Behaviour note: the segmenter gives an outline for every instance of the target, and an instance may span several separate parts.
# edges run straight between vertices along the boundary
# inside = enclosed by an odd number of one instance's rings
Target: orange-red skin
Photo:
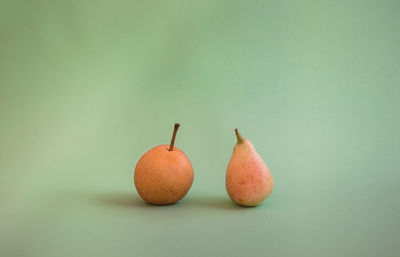
[[[143,200],[151,204],[160,205],[166,205],[175,203],[182,199],[187,193],[191,187],[194,175],[192,166],[188,158],[183,151],[174,146],[173,151],[169,151],[169,145],[159,145],[146,152],[139,160],[135,168],[134,175],[134,182],[137,192]]]
[[[251,142],[244,138],[242,142],[238,143],[235,147],[230,161],[227,168],[226,181],[226,188],[228,194],[233,201],[239,205],[246,206],[256,206],[262,203],[272,192],[274,185],[273,177],[267,165],[260,156],[259,156]]]

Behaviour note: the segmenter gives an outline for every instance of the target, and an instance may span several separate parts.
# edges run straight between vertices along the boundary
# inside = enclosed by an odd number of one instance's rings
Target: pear
[[[170,145],[159,145],[147,151],[139,160],[135,168],[134,175],[134,182],[137,192],[143,200],[151,204],[158,205],[166,205],[176,203],[185,196],[191,187],[193,180],[193,169],[190,160],[183,151],[174,146],[177,131],[180,125],[176,122]]]
[[[227,168],[226,179],[226,187],[228,195],[236,204],[244,206],[256,206],[260,204],[271,194],[274,185],[273,178],[269,169],[265,162],[258,154],[252,143],[241,135],[237,128],[235,131],[237,138],[237,143],[234,148],[233,153]]]

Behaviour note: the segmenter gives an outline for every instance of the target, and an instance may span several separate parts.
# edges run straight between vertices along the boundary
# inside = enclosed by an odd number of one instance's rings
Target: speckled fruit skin
[[[261,157],[259,156],[251,142],[242,137],[235,146],[232,156],[227,168],[226,179],[226,188],[228,194],[233,201],[239,205],[246,206],[256,206],[262,203],[272,192],[274,185],[273,177],[268,167]]]
[[[176,203],[185,196],[191,187],[193,180],[193,169],[190,161],[183,151],[175,147],[174,146],[173,151],[168,151],[170,145],[159,145],[146,152],[139,160],[135,168],[134,175],[134,182],[137,192],[143,200],[151,204],[160,205],[166,205]]]

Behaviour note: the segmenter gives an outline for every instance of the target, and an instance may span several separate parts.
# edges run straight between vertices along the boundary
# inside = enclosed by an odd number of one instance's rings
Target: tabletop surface
[[[400,1],[394,1],[147,1],[29,1],[1,0],[0,5],[0,256],[58,257],[71,256],[326,256],[399,256],[400,248],[400,168]],[[181,124],[175,145],[186,153],[194,167],[194,183],[186,197],[176,205],[158,207],[145,204],[138,196],[133,185],[133,170],[140,156],[152,147],[169,143],[175,121]],[[242,208],[233,204],[225,191],[225,173],[235,142],[234,127],[251,141],[270,168],[275,181],[275,188],[270,198],[257,208]]]

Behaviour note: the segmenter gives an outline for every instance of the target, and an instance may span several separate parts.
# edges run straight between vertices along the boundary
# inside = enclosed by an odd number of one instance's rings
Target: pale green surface
[[[69,256],[362,256],[399,256],[400,248],[400,156],[400,1],[281,1],[36,1],[0,0],[0,256],[58,257]],[[169,143],[174,122],[182,123],[175,145],[187,152],[195,170],[194,185],[185,199],[177,205],[165,207],[147,206],[140,201],[133,187],[133,167],[142,154],[155,145]],[[224,187],[225,170],[235,142],[234,127],[251,140],[270,167],[276,183],[275,191],[262,206],[244,209],[231,204]]]

